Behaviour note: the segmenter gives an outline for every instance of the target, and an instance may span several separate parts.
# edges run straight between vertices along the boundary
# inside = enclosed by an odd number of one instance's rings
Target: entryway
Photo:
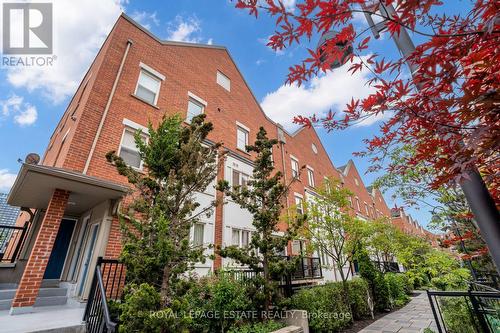
[[[76,220],[70,219],[62,219],[54,244],[44,275],[43,279],[50,280],[55,279],[59,279],[61,275],[68,252],[68,250],[76,223]]]

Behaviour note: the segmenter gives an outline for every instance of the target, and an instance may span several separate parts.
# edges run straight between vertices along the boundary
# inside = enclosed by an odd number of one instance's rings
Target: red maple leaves
[[[434,14],[432,10],[443,3],[439,0],[309,0],[297,1],[296,10],[289,12],[280,0],[237,0],[236,7],[247,9],[253,16],[262,10],[276,18],[277,30],[270,39],[269,46],[275,49],[281,49],[292,44],[307,42],[313,44],[307,59],[289,68],[287,83],[301,84],[321,72],[329,70],[331,64],[341,61],[348,64],[350,73],[354,74],[362,70],[368,70],[371,75],[367,83],[376,89],[373,93],[359,100],[352,100],[341,113],[316,119],[298,116],[294,119],[296,123],[311,127],[316,120],[328,130],[344,129],[369,117],[385,114],[390,115],[380,126],[381,134],[367,140],[366,150],[359,155],[371,156],[374,169],[381,160],[380,156],[395,146],[409,144],[415,148],[416,154],[405,163],[409,169],[419,161],[424,161],[435,174],[431,186],[436,187],[452,181],[461,181],[469,168],[476,165],[485,178],[495,200],[500,203],[499,189],[500,157],[500,14],[497,0],[477,0],[468,14]],[[366,36],[366,28],[355,23],[355,15],[369,12],[380,18],[383,9],[379,4],[395,6],[395,13],[385,17],[385,28],[391,34],[399,34],[403,27],[424,38],[424,42],[419,45],[410,57],[389,60],[369,53],[371,38]],[[316,50],[314,40],[328,31],[337,31],[336,35]],[[353,52],[349,57],[345,57],[345,49],[351,47]],[[414,70],[411,76],[407,71],[407,63],[411,64]]]

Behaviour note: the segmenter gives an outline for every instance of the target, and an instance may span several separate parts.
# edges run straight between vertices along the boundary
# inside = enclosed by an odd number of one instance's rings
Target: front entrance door
[[[84,251],[83,265],[81,275],[79,279],[79,283],[78,294],[82,298],[84,293],[85,288],[85,284],[89,273],[91,261],[93,256],[95,244],[98,236],[99,224],[96,223],[89,226],[87,230],[88,234],[86,238],[85,253]]]
[[[76,221],[67,219],[62,219],[54,244],[44,275],[43,279],[59,279],[65,262]]]

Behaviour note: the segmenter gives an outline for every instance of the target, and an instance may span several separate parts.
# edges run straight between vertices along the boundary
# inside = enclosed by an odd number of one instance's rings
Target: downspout
[[[92,146],[87,159],[83,170],[83,174],[87,174],[88,169],[93,155],[99,138],[109,109],[116,90],[117,85],[119,81],[124,65],[126,59],[130,48],[133,42],[129,39],[122,59],[114,82],[107,102],[102,116],[95,136],[93,141]]]

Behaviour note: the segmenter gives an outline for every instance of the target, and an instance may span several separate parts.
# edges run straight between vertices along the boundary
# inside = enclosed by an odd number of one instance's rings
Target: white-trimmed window
[[[232,228],[232,245],[239,247],[246,247],[249,245],[250,241],[251,232],[247,230]]]
[[[298,215],[302,215],[304,213],[303,202],[303,198],[301,196],[297,195],[295,195],[295,197],[296,211]]]
[[[119,155],[127,165],[137,169],[142,169],[142,161],[139,152],[139,150],[136,144],[134,135],[136,131],[132,128],[126,127],[123,133],[118,156]]]
[[[314,170],[310,167],[308,165],[307,170],[308,178],[308,182],[309,186],[313,187],[315,186],[314,175]]]
[[[204,224],[200,223],[196,223],[193,227],[193,245],[199,247],[199,246],[203,246],[204,240]]]
[[[139,77],[138,82],[136,88],[135,95],[149,104],[156,105],[158,100],[159,91],[160,91],[161,82],[165,77],[142,63]]]
[[[232,172],[232,185],[235,186],[246,186],[248,182],[249,178],[249,175],[235,169],[233,169]]]
[[[349,203],[349,205],[352,209],[353,207],[353,201],[351,196],[348,197]]]
[[[230,87],[231,83],[230,79],[225,75],[219,71],[217,71],[217,73],[216,80],[218,84],[228,91],[230,91]]]
[[[360,213],[361,209],[360,202],[358,197],[355,198],[356,202],[357,209]]]
[[[355,184],[357,186],[359,186],[359,182],[357,178],[354,178]]]
[[[204,105],[192,98],[189,98],[188,104],[188,108],[187,113],[186,122],[190,123],[193,118],[198,115],[202,114],[204,110]]]
[[[367,203],[366,202],[364,203],[367,216],[369,216],[370,212],[369,211],[369,207]]]
[[[300,255],[304,249],[304,241],[300,240],[293,240],[292,243],[292,255]]]
[[[246,146],[248,145],[249,133],[249,129],[243,125],[238,123],[237,124],[237,148],[243,151],[246,151]]]
[[[292,176],[293,178],[297,178],[299,175],[299,163],[297,159],[293,157],[291,157],[291,164]]]

